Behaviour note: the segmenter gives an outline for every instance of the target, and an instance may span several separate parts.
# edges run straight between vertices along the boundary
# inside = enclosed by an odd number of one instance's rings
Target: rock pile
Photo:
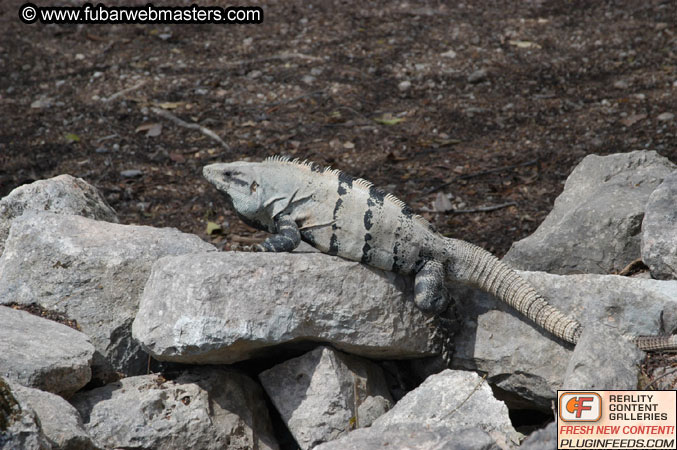
[[[0,202],[0,384],[0,448],[74,449],[119,448],[358,449],[390,444],[390,448],[515,448],[524,438],[511,423],[507,408],[548,410],[558,387],[635,389],[642,353],[618,336],[622,334],[656,334],[677,331],[677,167],[652,151],[588,157],[574,170],[552,212],[535,234],[515,244],[506,260],[524,270],[545,269],[549,272],[520,272],[555,305],[581,320],[586,330],[577,348],[556,340],[486,294],[454,286],[459,321],[451,370],[442,370],[434,322],[413,306],[411,280],[319,253],[272,254],[220,252],[197,237],[174,230],[122,224],[95,189],[82,180],[65,175],[18,188]],[[610,274],[641,258],[651,271],[637,278]],[[525,439],[525,449],[551,441],[555,428],[549,427]],[[42,318],[25,310],[44,312]],[[51,315],[69,320],[48,320]]]

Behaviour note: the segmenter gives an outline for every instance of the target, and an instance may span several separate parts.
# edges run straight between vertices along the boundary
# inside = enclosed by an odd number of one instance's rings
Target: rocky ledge
[[[586,329],[576,349],[548,335],[487,294],[456,286],[452,287],[456,303],[451,342],[437,332],[437,319],[425,316],[413,306],[411,280],[320,253],[271,254],[220,252],[195,236],[174,230],[121,224],[98,191],[82,180],[65,175],[19,187],[0,202],[0,344],[0,448],[73,449],[111,448],[358,449],[387,445],[391,448],[551,448],[555,429],[550,425],[525,437],[533,428],[512,422],[508,411],[540,412],[542,426],[551,420],[550,406],[558,388],[633,389],[639,384],[639,365],[645,356],[620,335],[673,333],[677,328],[677,171],[674,164],[652,151],[586,157],[571,175],[551,214],[533,235],[515,244],[505,259],[555,305],[579,319]],[[658,367],[653,387],[674,388],[677,379]],[[624,268],[641,260],[649,269],[631,277]],[[452,343],[451,368],[446,368],[438,354]]]

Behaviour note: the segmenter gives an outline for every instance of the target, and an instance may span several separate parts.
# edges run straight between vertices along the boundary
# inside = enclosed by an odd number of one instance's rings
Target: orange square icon
[[[564,392],[560,394],[558,412],[560,420],[567,422],[596,422],[601,418],[602,412],[602,399],[600,395],[594,392],[583,392],[573,391],[571,392]]]

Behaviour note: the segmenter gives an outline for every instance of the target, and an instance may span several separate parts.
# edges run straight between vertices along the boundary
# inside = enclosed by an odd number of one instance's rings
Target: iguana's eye
[[[250,190],[253,194],[254,191],[255,193],[258,186],[259,185],[255,182],[257,181],[253,181],[251,185],[250,186]]]
[[[233,172],[229,171],[225,171],[224,174],[224,176],[230,178],[233,174]]]

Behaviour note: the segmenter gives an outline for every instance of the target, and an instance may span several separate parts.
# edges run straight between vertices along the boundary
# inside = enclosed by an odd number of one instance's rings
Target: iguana
[[[438,315],[444,312],[450,302],[445,287],[447,280],[468,284],[492,294],[547,331],[569,343],[577,344],[582,331],[581,324],[552,306],[529,284],[512,269],[484,249],[459,239],[446,238],[439,234],[430,223],[394,196],[383,192],[369,182],[313,163],[273,155],[262,162],[237,162],[212,164],[203,168],[204,177],[223,193],[240,218],[250,226],[272,233],[256,250],[274,252],[292,251],[303,240],[325,253],[360,262],[384,270],[414,276],[414,299],[416,306],[424,312]],[[631,338],[639,348],[646,351],[670,349],[677,349],[677,335],[663,337],[645,336]]]

